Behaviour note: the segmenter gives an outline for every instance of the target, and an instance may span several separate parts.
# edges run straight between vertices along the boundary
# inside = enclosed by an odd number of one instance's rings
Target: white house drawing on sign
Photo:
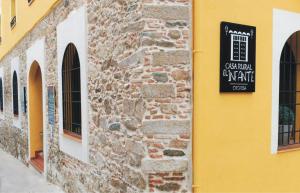
[[[244,62],[248,62],[248,44],[250,33],[247,33],[238,31],[234,31],[230,30],[229,33],[231,36],[231,61]]]

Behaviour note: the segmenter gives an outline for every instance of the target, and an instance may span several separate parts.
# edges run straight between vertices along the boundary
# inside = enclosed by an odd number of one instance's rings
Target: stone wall
[[[88,101],[90,105],[89,110],[89,164],[81,162],[60,151],[58,144],[58,116],[57,114],[53,141],[48,141],[48,158],[47,179],[52,182],[61,186],[68,193],[91,192],[191,192],[192,175],[191,170],[192,87],[191,32],[191,0],[72,0],[66,7],[62,2],[14,48],[0,63],[0,67],[4,67],[5,85],[5,119],[1,121],[0,138],[1,147],[20,159],[26,164],[28,160],[27,123],[27,114],[22,114],[22,130],[12,127],[10,60],[16,56],[20,56],[21,85],[26,87],[26,51],[35,40],[45,36],[46,46],[46,74],[44,78],[49,86],[54,86],[58,89],[57,72],[56,31],[57,24],[64,20],[71,11],[85,4],[87,8],[88,24],[88,86],[89,90]],[[50,135],[49,128],[46,134]]]

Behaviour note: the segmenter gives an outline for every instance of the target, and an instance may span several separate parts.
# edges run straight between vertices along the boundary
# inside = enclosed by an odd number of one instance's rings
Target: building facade
[[[2,0],[0,62],[0,147],[8,152],[30,167],[34,167],[45,178],[70,193],[83,192],[241,192],[299,192],[298,183],[299,174],[298,170],[300,139],[299,93],[300,89],[299,66],[300,46],[300,3],[296,0],[278,0],[252,1],[230,0],[223,1],[201,0],[54,0],[45,1]]]
[[[25,164],[38,170],[47,180],[60,186],[67,192],[171,192],[175,191],[190,192],[192,188],[191,166],[192,162],[191,146],[192,118],[192,52],[191,47],[192,5],[190,1],[174,1],[110,0],[100,1],[94,0],[50,1],[2,0],[0,65],[1,85],[0,103],[2,104],[0,138],[1,147],[19,159]]]
[[[299,89],[298,60],[298,39],[300,6],[299,1],[290,0],[286,1],[279,0],[251,1],[228,0],[224,1],[196,0],[194,7],[194,59],[193,72],[194,76],[193,83],[194,87],[193,104],[194,113],[193,140],[193,169],[195,192],[299,192],[298,184],[299,172],[298,163],[300,159],[299,149],[299,128],[298,93]],[[256,27],[256,45],[255,92],[220,92],[220,37],[224,30],[221,26],[222,21]]]

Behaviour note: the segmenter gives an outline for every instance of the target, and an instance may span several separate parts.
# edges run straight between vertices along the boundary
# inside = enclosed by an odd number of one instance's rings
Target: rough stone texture
[[[157,82],[161,82],[164,83],[168,81],[168,75],[165,73],[157,73],[159,72],[151,74],[153,75],[153,79],[157,81]]]
[[[189,72],[187,71],[181,70],[177,70],[173,72],[172,71],[172,76],[174,79],[175,80],[189,80],[190,76],[189,78]]]
[[[175,95],[175,90],[173,86],[174,85],[168,84],[152,84],[148,85],[143,85],[142,92],[143,97],[146,98],[161,98],[174,97]]]
[[[166,65],[183,64],[188,64],[190,61],[190,52],[183,50],[179,50],[177,51],[159,52],[153,53],[153,65],[155,66]]]
[[[149,5],[145,5],[143,12],[143,16],[146,18],[151,18],[167,20],[188,20],[189,18],[189,8],[185,6],[173,6]]]
[[[190,121],[186,121],[170,120],[167,120],[163,121],[145,121],[142,126],[142,131],[147,134],[177,134],[188,133],[189,131],[190,125]]]
[[[47,86],[54,86],[58,89],[57,63],[56,26],[67,17],[70,12],[85,4],[87,8],[88,34],[88,65],[88,100],[89,108],[89,123],[88,144],[89,163],[83,163],[59,150],[58,115],[59,110],[56,105],[56,123],[53,129],[53,139],[50,140],[50,127],[44,134],[48,136],[48,167],[47,180],[60,186],[68,193],[126,192],[130,193],[145,192],[191,192],[191,141],[192,87],[191,76],[192,72],[191,57],[191,0],[107,0],[103,1],[95,0],[73,0],[66,6],[60,3],[0,61],[0,65],[4,72],[4,112],[0,116],[0,147],[15,156],[27,165],[29,160],[28,153],[28,125],[27,114],[20,112],[22,129],[12,127],[12,97],[10,63],[12,58],[19,56],[20,60],[20,77],[19,92],[27,83],[26,60],[26,50],[38,39],[45,36],[45,53],[46,59],[44,80]],[[47,114],[47,108],[43,111]]]
[[[142,163],[142,169],[147,172],[151,173],[152,172],[182,172],[187,171],[188,167],[188,160],[179,158],[178,159],[174,158],[175,159],[167,158],[165,159],[158,159],[154,160],[148,159],[144,159]]]
[[[165,192],[174,191],[178,191],[180,189],[180,185],[176,183],[172,182],[170,182],[163,185],[157,186],[156,185],[157,189],[158,189],[162,191],[167,191]]]
[[[177,112],[177,105],[173,104],[161,104],[160,107],[162,113],[169,114],[176,114]]]
[[[179,150],[174,150],[166,149],[168,150],[164,150],[163,152],[165,156],[175,157],[176,156],[185,156],[185,153],[183,151]]]
[[[170,32],[168,34],[169,37],[173,39],[177,39],[176,40],[180,38],[181,36],[181,35],[180,31],[176,30],[170,30]]]

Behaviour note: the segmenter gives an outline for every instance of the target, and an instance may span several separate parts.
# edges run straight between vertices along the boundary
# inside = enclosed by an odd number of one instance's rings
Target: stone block
[[[147,85],[143,85],[142,90],[142,94],[144,98],[160,98],[175,97],[175,90],[173,85],[171,84],[151,84]]]
[[[114,131],[119,131],[121,128],[120,123],[114,123],[109,126],[109,130]]]
[[[171,77],[172,75],[173,79],[178,81],[181,80],[189,80],[190,78],[189,72],[187,71],[181,70],[177,70],[173,72],[172,71]]]
[[[129,23],[128,26],[124,27],[123,31],[124,33],[129,32],[135,32],[135,33],[140,31],[144,29],[145,23],[145,21],[137,21],[139,22]]]
[[[144,156],[145,151],[144,147],[142,143],[140,143],[130,140],[126,140],[125,145],[125,149],[129,152],[131,152],[141,156]]]
[[[133,116],[139,120],[143,120],[142,119],[146,110],[145,103],[143,100],[143,99],[134,100],[128,99],[124,99],[123,102],[123,113],[129,116]]]
[[[127,168],[125,168],[123,172],[123,176],[128,183],[133,185],[141,189],[145,189],[146,187],[146,182],[142,174],[131,169]]]
[[[172,42],[167,41],[163,40],[161,41],[157,41],[156,44],[157,46],[170,48],[171,47],[175,47],[175,44]]]
[[[190,122],[189,120],[157,120],[155,121],[144,121],[142,125],[142,131],[146,134],[176,134],[189,133],[190,127],[191,127]]]
[[[184,27],[188,26],[188,23],[185,21],[167,21],[166,23],[166,27],[170,28],[177,27]]]
[[[144,49],[140,49],[142,50],[139,50],[129,56],[125,58],[119,62],[119,66],[123,68],[126,68],[138,65],[138,64],[142,64],[142,63],[144,59],[144,54],[145,50]]]
[[[168,150],[164,150],[163,153],[165,156],[173,157],[176,156],[185,156],[185,153],[183,151],[179,150],[166,149]]]
[[[167,183],[166,183],[162,185],[157,185],[156,188],[161,191],[168,192],[172,192],[179,191],[179,190],[181,186],[177,183],[173,182],[169,182]]]
[[[190,16],[190,11],[188,6],[175,6],[157,5],[145,5],[143,11],[143,17],[146,18],[150,18],[166,20],[189,20]]]
[[[160,107],[162,113],[169,114],[176,114],[177,112],[177,106],[174,104],[161,104]]]
[[[182,172],[187,171],[188,167],[188,161],[186,158],[182,159],[178,158],[168,159],[156,159],[144,158],[142,161],[142,170],[146,173],[165,172]]]
[[[169,37],[173,39],[177,39],[176,40],[180,38],[181,36],[180,31],[176,30],[170,30],[168,34]]]
[[[190,63],[190,55],[189,51],[181,50],[177,50],[177,51],[159,52],[153,53],[153,66],[169,65],[180,64],[186,64]]]
[[[140,127],[140,123],[137,119],[133,118],[130,118],[130,119],[123,121],[123,124],[126,128],[127,129],[131,131],[135,131]]]
[[[152,73],[153,79],[157,81],[157,82],[161,82],[164,83],[168,81],[168,77],[167,73],[163,73],[155,72],[156,73]]]

